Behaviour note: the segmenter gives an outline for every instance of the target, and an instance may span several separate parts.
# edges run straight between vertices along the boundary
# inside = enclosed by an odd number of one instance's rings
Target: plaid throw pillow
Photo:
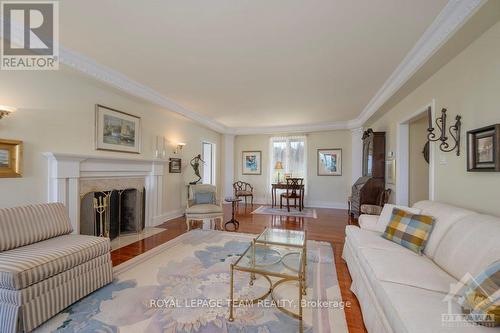
[[[462,306],[462,310],[468,320],[472,321],[484,326],[493,327],[500,326],[500,261],[489,266],[486,270],[482,272],[476,277],[469,280],[464,287],[457,302]]]
[[[426,244],[433,227],[434,222],[434,218],[429,216],[412,214],[403,210],[396,208],[394,208],[391,219],[385,231],[382,235],[383,238],[392,241],[421,255]]]

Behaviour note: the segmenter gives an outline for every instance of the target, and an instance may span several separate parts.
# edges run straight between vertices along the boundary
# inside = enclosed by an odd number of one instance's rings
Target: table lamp
[[[275,166],[275,170],[278,170],[278,184],[282,183],[281,182],[280,179],[280,170],[283,170],[283,166],[281,161],[277,161]]]

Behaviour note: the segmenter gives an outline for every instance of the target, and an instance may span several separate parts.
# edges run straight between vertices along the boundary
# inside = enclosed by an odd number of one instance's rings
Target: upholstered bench
[[[29,332],[71,304],[112,281],[112,266],[110,258],[110,241],[106,238],[71,234],[72,230],[68,215],[63,204],[54,203],[14,208],[0,209],[0,333]]]

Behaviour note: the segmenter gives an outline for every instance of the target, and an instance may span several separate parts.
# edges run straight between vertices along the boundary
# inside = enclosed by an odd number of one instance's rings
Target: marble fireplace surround
[[[146,227],[151,227],[162,223],[165,219],[162,205],[164,184],[163,179],[165,166],[168,162],[164,160],[148,160],[117,157],[83,155],[48,152],[44,154],[48,161],[48,202],[63,202],[68,210],[72,225],[75,233],[80,233],[80,200],[82,193],[91,184],[112,185],[116,186],[121,182],[124,187],[139,183],[143,180],[146,195],[145,222]]]

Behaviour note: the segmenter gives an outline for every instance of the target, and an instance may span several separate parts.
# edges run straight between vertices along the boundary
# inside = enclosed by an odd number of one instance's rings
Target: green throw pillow
[[[382,235],[382,237],[409,249],[418,254],[422,254],[433,227],[434,223],[434,218],[429,216],[412,214],[403,210],[396,208],[394,208],[390,221],[386,228],[385,232]]]

